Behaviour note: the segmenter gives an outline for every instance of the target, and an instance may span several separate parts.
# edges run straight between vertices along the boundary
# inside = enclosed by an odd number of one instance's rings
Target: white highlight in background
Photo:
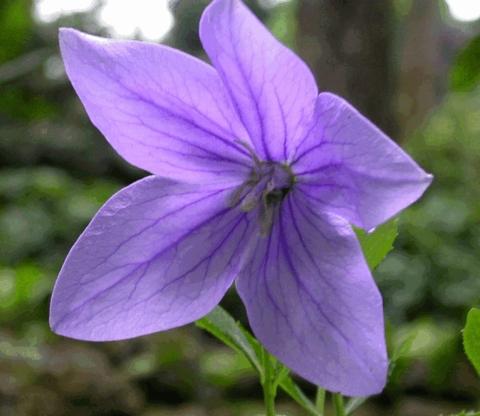
[[[159,40],[168,33],[173,24],[173,17],[168,8],[168,0],[35,0],[35,14],[38,19],[45,22],[52,22],[62,15],[78,12],[84,12],[92,9],[96,4],[101,4],[97,18],[99,25],[108,28],[113,36],[132,38],[137,34],[144,39]],[[480,0],[446,0],[451,16],[460,21],[473,21],[480,18]],[[270,7],[289,0],[260,0]]]
[[[464,21],[472,21],[476,20],[480,18],[480,0],[446,0],[450,13],[455,20]]]
[[[36,17],[40,20],[49,23],[54,21],[63,15],[78,12],[85,12],[92,9],[97,4],[98,0],[37,0],[35,3],[35,7],[34,12]]]
[[[168,8],[168,0],[87,0],[36,0],[34,12],[37,19],[44,22],[50,23],[64,15],[92,10],[95,6],[100,5],[98,12],[95,17],[99,25],[108,29],[111,35],[117,37],[132,38],[138,35],[141,39],[152,40],[159,40],[166,35],[173,25],[173,17]]]
[[[142,39],[158,40],[166,35],[173,25],[173,17],[168,8],[168,0],[132,0],[128,1],[110,0],[105,2],[99,13],[99,19],[101,24],[109,29],[112,34],[124,37],[133,37],[138,33]]]

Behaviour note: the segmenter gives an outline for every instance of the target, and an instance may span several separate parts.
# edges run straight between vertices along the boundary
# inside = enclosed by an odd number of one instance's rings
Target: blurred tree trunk
[[[438,0],[422,0],[413,2],[410,12],[403,26],[403,45],[401,45],[401,58],[399,72],[397,96],[397,113],[399,125],[401,126],[400,137],[406,138],[420,125],[438,101],[438,95],[444,92],[439,84],[446,79],[446,75],[441,72],[441,49],[440,45],[442,28],[438,4]]]
[[[346,98],[362,112],[389,134],[396,136],[393,106],[393,87],[391,55],[391,46],[393,38],[393,13],[391,0],[298,0],[298,18],[297,41],[299,54],[303,57],[314,71],[321,91],[332,91]]]
[[[211,0],[169,0],[169,7],[174,17],[175,23],[171,31],[166,39],[167,43],[182,51],[197,55],[203,55],[203,49],[199,38],[198,31],[200,18],[202,13]],[[261,21],[266,17],[266,13],[264,9],[260,4],[259,0],[244,0],[245,4],[253,11]]]

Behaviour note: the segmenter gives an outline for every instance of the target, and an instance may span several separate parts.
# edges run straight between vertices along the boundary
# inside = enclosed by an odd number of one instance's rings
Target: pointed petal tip
[[[123,340],[128,338],[125,337],[117,337],[97,335],[92,332],[88,332],[69,327],[67,322],[62,322],[62,319],[54,321],[50,318],[49,324],[51,331],[58,336],[59,336],[79,341],[94,342],[101,342],[118,341]],[[136,336],[142,336],[140,334]]]
[[[386,385],[386,379],[383,381],[377,381],[371,384],[365,383],[356,387],[352,389],[347,389],[343,391],[339,391],[342,395],[350,397],[365,397],[374,396],[382,393]]]
[[[299,157],[294,161],[297,171],[301,175],[303,165],[307,174],[314,173],[303,180],[322,188],[321,191],[308,190],[311,197],[328,206],[331,200],[335,202],[328,208],[363,230],[369,230],[387,221],[418,200],[425,192],[433,180],[433,175],[425,172],[419,164],[370,120],[339,95],[323,91],[317,98],[316,117],[317,126],[297,151]],[[341,162],[337,167],[331,165],[332,158]],[[332,133],[325,127],[338,125],[337,130],[331,129]]]
[[[98,340],[85,337],[80,334],[78,334],[74,331],[68,330],[67,326],[63,321],[62,317],[59,318],[55,313],[51,311],[49,318],[49,326],[52,332],[57,335],[63,337],[84,341],[98,341]]]
[[[89,340],[83,338],[68,330],[65,324],[65,316],[63,316],[59,310],[58,305],[58,300],[55,291],[55,286],[50,301],[49,322],[49,326],[52,332],[56,335],[73,339],[84,340]],[[61,276],[61,271],[56,282],[57,283],[60,276]]]
[[[237,284],[238,291],[246,307],[249,321],[253,331],[262,344],[283,363],[308,381],[332,391],[336,391],[349,396],[363,396],[377,394],[383,390],[387,375],[388,363],[385,342],[382,299],[364,259],[355,235],[346,221],[337,216],[307,208],[308,200],[296,199],[292,196],[272,228],[270,239],[262,240],[253,248],[254,256],[240,275]],[[272,275],[282,281],[281,285],[270,284]]]
[[[91,339],[87,337],[83,337],[80,335],[70,331],[66,330],[60,323],[60,321],[54,321],[50,320],[49,323],[50,328],[52,332],[58,336],[81,341],[100,341],[95,339]]]
[[[234,143],[231,137],[245,137],[244,128],[237,116],[218,75],[210,65],[175,49],[149,42],[131,41],[99,37],[69,27],[59,28],[59,46],[66,73],[91,121],[118,153],[128,162],[148,172],[176,180],[194,183],[212,181],[220,177],[242,180],[250,169],[250,159],[246,151]]]
[[[128,339],[183,326],[202,317],[217,305],[242,267],[246,254],[241,254],[243,241],[253,235],[253,221],[246,220],[244,215],[223,207],[229,191],[221,189],[199,192],[197,185],[183,185],[155,177],[148,177],[118,192],[106,202],[72,248],[59,274],[51,298],[49,323],[53,333],[73,339],[98,342]],[[179,218],[193,218],[180,226]]]
[[[420,193],[418,199],[425,193],[432,183],[434,179],[434,175],[426,172],[422,170],[423,174],[421,178],[419,179],[419,183],[421,187],[422,188]]]
[[[424,171],[421,167],[417,165],[419,170],[422,172],[419,176],[418,181],[419,192],[418,193],[418,197],[414,200],[411,202],[413,203],[420,199],[432,183],[434,179],[434,175]]]
[[[351,374],[352,379],[358,380],[360,379],[363,381],[352,383],[349,379],[345,380],[339,384],[338,383],[320,386],[332,392],[340,393],[345,396],[352,397],[365,397],[379,394],[384,390],[387,383],[388,373],[388,360],[386,354],[381,353],[382,357],[377,361],[372,360],[369,367],[364,369],[363,374]],[[315,380],[311,380],[314,384],[318,384]]]
[[[63,56],[63,54],[65,45],[72,36],[75,35],[75,30],[71,28],[64,27],[60,27],[58,31],[58,37],[60,48]]]
[[[52,316],[53,315],[50,315],[49,320],[49,326],[52,332],[56,334],[59,334],[57,330],[57,325],[55,321]]]
[[[430,184],[432,183],[434,179],[434,175],[429,173],[425,173],[424,182]]]
[[[111,41],[112,39],[102,37],[83,32],[74,28],[68,27],[60,27],[58,31],[59,35],[59,42],[62,49],[65,46],[69,46],[69,43],[78,41],[83,42],[93,41],[100,42]]]
[[[67,66],[68,62],[71,58],[70,56],[74,48],[77,43],[82,41],[82,37],[87,36],[87,35],[73,28],[65,27],[61,27],[58,32],[58,36],[60,49],[62,57],[64,61],[65,66]]]
[[[58,30],[60,34],[71,32],[77,32],[79,31],[75,29],[70,27],[66,27],[62,26],[61,28],[60,26]]]
[[[78,37],[83,34],[83,33],[73,28],[67,27],[60,27],[58,30],[60,43],[61,43],[65,42],[74,37]]]
[[[66,35],[67,34],[72,32],[76,32],[77,31],[73,28],[69,27],[60,27],[58,30],[59,35],[62,36]]]
[[[239,0],[213,0],[205,9],[200,20],[199,34],[204,49],[220,75],[246,129],[248,135],[258,156],[268,160],[287,160],[303,131],[304,125],[314,110],[314,105],[318,90],[314,77],[307,65],[291,50],[277,40],[246,4]],[[256,48],[251,48],[253,42]],[[270,79],[267,84],[264,79]]]
[[[374,368],[370,368],[363,374],[361,383],[347,383],[343,385],[339,385],[321,386],[332,392],[340,393],[345,396],[352,397],[364,397],[378,395],[385,389],[387,383],[388,373],[388,358],[385,356],[375,363],[376,367]],[[354,378],[356,378],[357,374]]]

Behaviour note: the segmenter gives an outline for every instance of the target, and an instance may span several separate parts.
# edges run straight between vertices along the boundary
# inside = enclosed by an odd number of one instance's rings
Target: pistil
[[[241,186],[236,189],[229,202],[231,206],[239,206],[242,211],[249,212],[258,207],[259,222],[260,224],[260,234],[266,236],[270,232],[273,221],[274,212],[293,187],[295,180],[293,173],[287,165],[276,163],[261,161],[257,159],[249,177]]]

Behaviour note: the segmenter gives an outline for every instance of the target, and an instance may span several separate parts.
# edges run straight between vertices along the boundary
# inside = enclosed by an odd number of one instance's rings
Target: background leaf
[[[469,312],[467,316],[467,320],[465,328],[463,334],[463,339],[465,351],[469,359],[475,368],[478,374],[480,375],[480,309],[472,308]]]
[[[389,252],[393,249],[393,244],[398,234],[398,220],[394,219],[376,228],[375,231],[368,233],[360,229],[355,230],[363,251],[364,255],[371,270],[372,270],[378,266]]]
[[[464,49],[462,49],[456,58],[450,76],[451,88],[455,91],[459,91],[463,92],[472,91],[480,82],[480,35],[471,40]]]
[[[298,386],[288,374],[287,374],[282,377],[279,385],[287,394],[306,410],[313,415],[321,416],[321,413],[316,409],[314,405],[311,401]]]
[[[218,306],[201,320],[196,321],[196,325],[210,333],[227,345],[247,358],[253,367],[262,375],[263,371],[259,358],[257,353],[259,346],[254,344],[259,344],[252,336],[246,337],[246,332],[241,326],[239,322],[236,322],[222,307]]]
[[[2,0],[2,7],[0,7],[0,24],[2,29],[0,32],[0,45],[3,45],[0,49],[0,64],[17,56],[21,52],[23,48],[30,40],[29,36],[33,26],[32,17],[30,12],[31,6],[31,0]]]
[[[233,319],[229,313],[218,305],[215,309],[202,319],[196,321],[196,325],[210,333],[231,348],[246,357],[254,369],[263,377],[264,371],[262,364],[262,347],[255,337],[238,322]],[[312,415],[321,416],[311,400],[307,397],[301,389],[293,380],[284,366],[275,359],[277,364],[276,369],[278,380],[278,385],[299,404]]]

